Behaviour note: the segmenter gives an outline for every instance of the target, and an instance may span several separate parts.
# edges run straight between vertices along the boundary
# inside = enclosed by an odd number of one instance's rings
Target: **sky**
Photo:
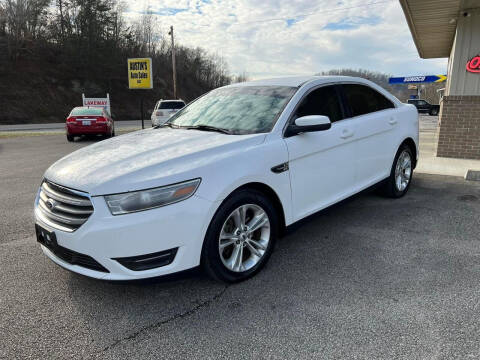
[[[397,76],[436,74],[446,74],[447,59],[420,59],[398,0],[189,0],[126,0],[125,16],[129,22],[141,16],[147,8],[154,14],[156,24],[166,35],[170,26],[174,26],[176,43],[187,46],[200,47],[225,59],[231,74],[246,73],[249,79],[258,79],[277,76],[314,74],[332,69],[346,68],[375,70]]]

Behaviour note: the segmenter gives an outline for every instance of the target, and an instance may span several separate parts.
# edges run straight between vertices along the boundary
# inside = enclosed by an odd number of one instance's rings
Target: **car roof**
[[[315,81],[320,84],[325,83],[346,82],[351,81],[363,83],[369,83],[369,81],[362,78],[357,77],[345,76],[289,76],[266,79],[257,80],[240,83],[231,84],[230,87],[239,86],[282,86],[299,87],[305,84],[310,82]]]
[[[398,107],[402,104],[396,97],[380,86],[369,80],[364,78],[348,76],[332,76],[289,76],[267,79],[258,80],[233,84],[225,86],[225,88],[236,87],[261,86],[286,86],[298,88],[316,86],[326,84],[353,83],[362,84],[371,87],[385,96],[395,103]]]
[[[169,100],[159,100],[159,102],[184,102],[184,100],[180,99],[173,99]]]

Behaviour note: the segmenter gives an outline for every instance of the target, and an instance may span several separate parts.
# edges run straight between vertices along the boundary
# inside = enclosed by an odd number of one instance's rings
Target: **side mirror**
[[[289,125],[284,136],[289,137],[302,133],[309,132],[323,131],[331,128],[331,122],[328,116],[318,115],[310,115],[306,116],[300,117],[295,120],[294,124]]]

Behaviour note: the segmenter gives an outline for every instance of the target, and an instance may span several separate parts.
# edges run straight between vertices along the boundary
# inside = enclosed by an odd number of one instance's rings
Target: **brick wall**
[[[480,96],[444,96],[442,102],[439,116],[440,124],[438,134],[437,156],[442,157],[473,159],[480,159]]]

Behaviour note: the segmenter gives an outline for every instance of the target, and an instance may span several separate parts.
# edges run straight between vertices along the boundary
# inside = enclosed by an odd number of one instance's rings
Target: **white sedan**
[[[53,261],[68,270],[99,279],[122,280],[154,277],[184,270],[201,265],[215,278],[229,282],[241,281],[257,273],[269,259],[276,240],[285,227],[375,184],[380,184],[387,195],[394,198],[401,197],[408,191],[418,154],[418,115],[415,106],[405,104],[372,82],[354,77],[329,76],[325,77],[289,77],[236,84],[216,89],[196,100],[174,116],[163,126],[133,133],[97,143],[74,152],[59,160],[47,170],[35,201],[35,211],[37,238],[44,253]]]

